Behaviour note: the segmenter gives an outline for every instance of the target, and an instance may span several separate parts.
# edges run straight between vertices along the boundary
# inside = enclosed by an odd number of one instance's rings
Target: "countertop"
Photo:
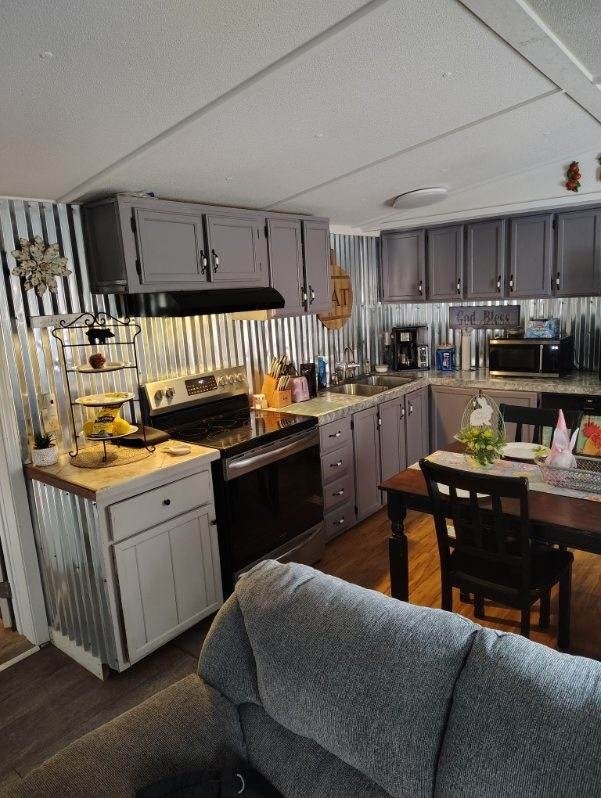
[[[596,372],[576,372],[568,378],[527,378],[491,377],[488,370],[481,369],[477,371],[444,373],[432,371],[402,372],[402,376],[415,377],[412,381],[404,385],[390,389],[370,397],[350,396],[324,391],[315,398],[279,409],[280,412],[308,415],[316,417],[319,425],[325,424],[386,401],[406,394],[416,389],[430,385],[472,389],[519,391],[594,395],[601,396],[601,382]]]
[[[201,446],[190,444],[191,450],[189,454],[178,456],[171,455],[164,451],[165,447],[177,442],[172,440],[157,446],[156,451],[138,462],[103,468],[82,468],[72,465],[70,456],[66,454],[61,455],[56,465],[47,467],[37,467],[27,463],[23,468],[27,477],[75,494],[94,501],[123,498],[124,492],[131,495],[189,474],[219,458],[219,451]]]

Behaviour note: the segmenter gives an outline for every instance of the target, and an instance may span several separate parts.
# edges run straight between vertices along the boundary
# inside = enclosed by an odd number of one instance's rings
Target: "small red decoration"
[[[572,161],[567,169],[566,176],[565,188],[570,191],[574,192],[578,192],[581,186],[580,180],[581,178],[581,173],[579,167],[579,163],[576,161]]]

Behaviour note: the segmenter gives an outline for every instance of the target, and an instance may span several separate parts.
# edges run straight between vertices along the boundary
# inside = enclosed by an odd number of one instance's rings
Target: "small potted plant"
[[[58,448],[55,442],[53,435],[41,432],[34,435],[34,445],[32,451],[32,459],[33,465],[42,467],[54,465],[58,462]]]
[[[500,431],[488,426],[468,426],[461,430],[459,434],[456,436],[458,440],[465,444],[466,451],[476,462],[479,466],[484,467],[490,466],[494,461],[500,458],[506,442],[505,435]]]

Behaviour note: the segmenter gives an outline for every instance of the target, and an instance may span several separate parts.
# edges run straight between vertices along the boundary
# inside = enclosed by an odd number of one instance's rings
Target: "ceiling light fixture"
[[[430,187],[428,188],[421,188],[401,194],[394,198],[391,206],[396,209],[407,209],[419,207],[435,203],[447,198],[448,190],[443,187]]]

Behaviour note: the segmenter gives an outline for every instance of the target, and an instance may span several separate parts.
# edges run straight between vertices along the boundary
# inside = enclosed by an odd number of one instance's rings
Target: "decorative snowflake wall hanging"
[[[12,274],[24,278],[23,286],[25,290],[35,289],[38,296],[43,296],[47,289],[54,293],[58,291],[56,276],[66,277],[72,273],[67,267],[67,259],[59,256],[59,247],[58,243],[47,245],[40,236],[35,236],[33,242],[23,238],[19,239],[20,249],[11,253],[19,265],[12,270]]]

